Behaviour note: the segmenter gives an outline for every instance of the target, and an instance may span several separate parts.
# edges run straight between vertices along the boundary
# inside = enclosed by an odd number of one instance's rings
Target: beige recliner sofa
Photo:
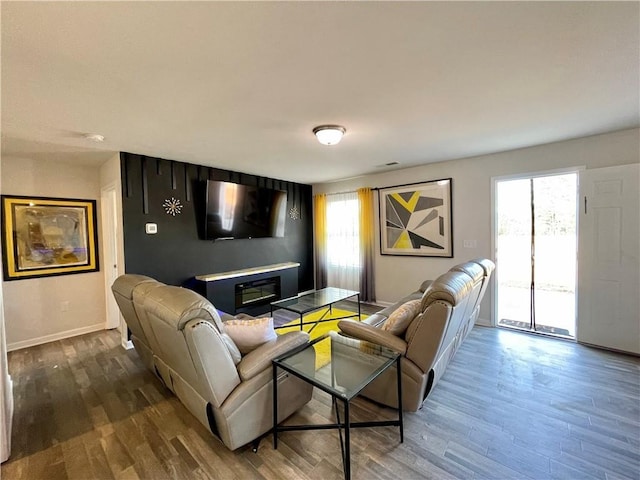
[[[423,282],[420,289],[363,321],[343,320],[338,323],[342,334],[382,345],[401,353],[403,409],[409,411],[417,411],[444,372],[449,362],[471,330],[478,316],[481,302],[494,268],[493,262],[486,259],[478,259],[458,265],[434,280]],[[397,396],[395,388],[396,372],[389,369],[363,390],[362,395],[375,401],[393,407],[397,407]],[[418,311],[402,332],[391,333],[383,328],[390,315],[409,300],[420,300]]]
[[[135,289],[137,289],[139,295],[143,288],[146,292],[149,288],[164,285],[149,277],[141,275],[128,274],[119,277],[112,286],[112,292],[124,319],[131,333],[130,338],[138,354],[141,358],[144,364],[151,370],[156,373],[152,349],[151,344],[143,327],[134,306],[133,295]],[[147,284],[143,287],[142,288],[142,284]]]
[[[219,314],[210,302],[195,292],[183,288],[165,285],[147,277],[126,274],[115,280],[112,289],[124,318],[132,332],[133,343],[145,363],[181,401],[190,412],[231,450],[252,442],[272,429],[273,423],[273,400],[272,359],[308,341],[308,334],[298,331],[284,334],[242,356],[231,339],[225,334]],[[311,399],[312,386],[282,371],[278,377],[279,410],[277,418],[284,420]],[[309,357],[302,360],[314,364],[313,349],[309,349]]]

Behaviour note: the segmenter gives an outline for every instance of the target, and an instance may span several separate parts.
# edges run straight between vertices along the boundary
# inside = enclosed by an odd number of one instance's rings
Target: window
[[[359,290],[361,266],[359,220],[359,200],[356,192],[327,195],[327,209],[326,213],[327,221],[327,277],[329,286],[332,286],[354,290]]]
[[[374,259],[374,242],[373,193],[371,188],[365,187],[355,192],[339,194],[319,194],[314,197],[315,246],[316,274],[316,288],[321,289],[329,286],[359,291],[361,301],[375,302]]]

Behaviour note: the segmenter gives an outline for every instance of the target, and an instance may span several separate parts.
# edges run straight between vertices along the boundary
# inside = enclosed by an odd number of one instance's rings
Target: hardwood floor
[[[355,479],[518,479],[640,479],[640,360],[571,343],[504,330],[475,327],[420,412],[405,415],[405,443],[399,444],[397,428],[359,429],[352,432],[352,472]],[[263,440],[256,455],[246,446],[232,453],[194,419],[171,393],[141,364],[134,350],[122,350],[117,332],[104,331],[9,353],[9,367],[14,383],[15,408],[12,456],[1,468],[3,480],[24,479],[336,479],[343,478],[339,444],[336,431],[283,432],[277,452],[273,450],[270,436]],[[297,414],[296,421],[321,423],[332,416],[329,396],[316,392],[312,401]],[[388,410],[359,399],[353,409],[354,421],[392,415]]]

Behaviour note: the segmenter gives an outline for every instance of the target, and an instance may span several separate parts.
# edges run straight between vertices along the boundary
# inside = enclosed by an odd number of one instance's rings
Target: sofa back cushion
[[[484,276],[484,269],[478,264],[472,261],[459,264],[451,268],[450,271],[457,271],[465,273],[471,277],[475,281],[481,281]]]
[[[462,325],[467,308],[470,294],[473,288],[473,281],[466,273],[448,271],[433,281],[424,293],[421,302],[421,312],[411,323],[406,332],[407,350],[406,356],[426,373],[455,338]]]
[[[483,299],[489,283],[489,281],[495,268],[494,262],[489,259],[481,258],[479,259],[474,259],[473,262],[477,263],[484,271],[484,276],[482,286],[479,294],[478,307],[479,311],[480,304]]]
[[[471,287],[469,276],[460,272],[456,272],[448,271],[440,276],[432,282],[422,296],[421,311],[425,311],[428,306],[435,301],[442,300],[454,306],[464,301],[465,303]]]
[[[152,329],[149,324],[148,313],[144,307],[144,303],[146,298],[150,292],[157,288],[165,286],[164,284],[156,283],[144,282],[135,287],[133,294],[133,302],[136,313],[138,316],[140,323],[142,329],[145,333],[149,342],[149,345],[155,356],[160,356],[160,346]],[[167,379],[164,379],[166,384]]]
[[[470,261],[455,266],[450,270],[466,273],[472,280],[472,290],[470,294],[470,299],[467,306],[467,310],[465,314],[466,319],[471,322],[474,322],[479,308],[480,296],[483,283],[485,279],[485,270],[477,263]]]
[[[147,314],[149,324],[159,345],[159,352],[153,352],[176,374],[206,400],[211,402],[218,407],[230,392],[240,381],[234,362],[234,354],[230,350],[230,346],[221,335],[221,323],[218,313],[210,302],[195,292],[183,288],[171,286],[163,286],[150,291],[144,301],[143,307]]]
[[[111,288],[116,302],[129,329],[133,335],[148,347],[152,348],[146,333],[141,325],[141,321],[134,307],[134,290],[142,284],[149,288],[164,285],[147,276],[131,274],[125,274],[118,277],[114,282]]]

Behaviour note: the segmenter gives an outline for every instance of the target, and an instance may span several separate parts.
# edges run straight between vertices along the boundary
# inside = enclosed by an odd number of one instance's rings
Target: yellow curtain
[[[327,251],[326,206],[326,194],[319,194],[314,196],[314,227],[315,249],[315,265],[316,269],[315,276],[316,289],[326,288],[327,284]]]
[[[373,191],[369,188],[361,188],[357,190],[360,209],[359,224],[360,255],[361,261],[360,296],[363,301],[375,302],[374,266],[374,249],[375,233],[374,216]]]

